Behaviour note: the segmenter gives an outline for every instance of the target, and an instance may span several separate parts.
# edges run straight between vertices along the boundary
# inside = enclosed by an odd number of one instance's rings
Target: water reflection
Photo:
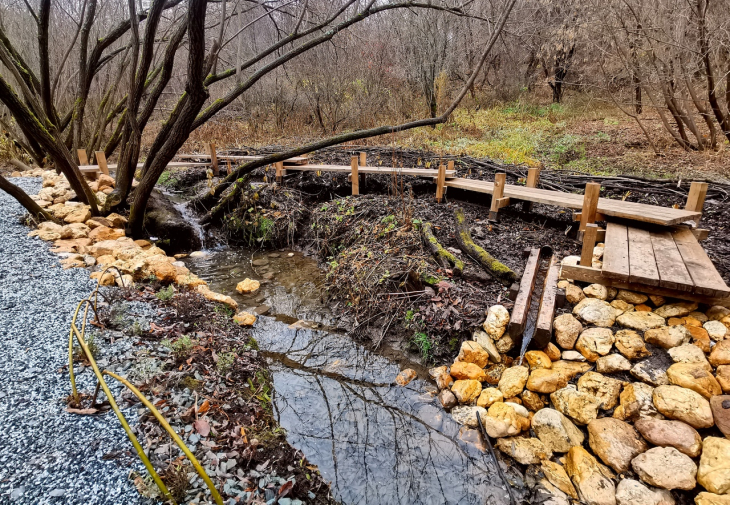
[[[192,270],[210,283],[212,289],[234,296],[242,303],[271,305],[273,315],[260,317],[253,330],[254,336],[271,363],[274,380],[274,404],[280,424],[286,429],[289,442],[304,453],[331,483],[334,496],[344,504],[503,504],[510,502],[492,463],[483,451],[477,431],[462,427],[440,408],[429,383],[417,379],[404,388],[392,384],[401,367],[384,357],[369,351],[342,334],[290,325],[280,316],[291,316],[329,324],[333,319],[320,302],[317,292],[321,274],[312,261],[301,256],[268,257],[267,271],[276,272],[255,296],[243,297],[235,293],[235,284],[244,277],[262,273],[252,264],[258,258],[242,251],[220,251],[189,263]]]

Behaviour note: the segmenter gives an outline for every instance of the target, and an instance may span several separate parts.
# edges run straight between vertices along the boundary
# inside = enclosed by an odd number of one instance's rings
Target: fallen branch
[[[517,276],[511,269],[495,258],[489,253],[474,242],[469,231],[469,227],[466,223],[464,212],[460,207],[455,210],[455,215],[457,223],[457,233],[456,238],[461,248],[483,267],[490,274],[504,285],[509,286],[516,281]]]
[[[27,165],[18,159],[14,158],[10,160],[10,163],[16,167],[20,172],[29,171],[32,169]]]
[[[42,208],[24,191],[19,187],[15,185],[0,175],[0,189],[1,189],[9,194],[14,198],[38,221],[48,221],[57,222],[57,220],[47,211]]]
[[[425,244],[438,264],[444,268],[451,268],[453,265],[453,271],[455,276],[460,276],[464,269],[464,263],[447,250],[439,243],[432,230],[432,224],[427,222],[422,224],[421,235]]]

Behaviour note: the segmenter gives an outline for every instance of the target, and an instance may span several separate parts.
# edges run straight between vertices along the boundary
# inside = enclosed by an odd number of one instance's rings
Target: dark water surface
[[[476,430],[468,429],[454,422],[440,407],[432,384],[419,378],[402,388],[393,382],[401,367],[384,356],[368,350],[335,329],[337,315],[330,313],[321,300],[322,273],[314,261],[297,252],[254,253],[243,249],[208,251],[207,257],[185,259],[191,270],[209,283],[211,289],[235,297],[241,310],[269,310],[268,315],[259,317],[252,333],[270,362],[274,381],[274,403],[278,419],[292,445],[301,450],[331,484],[334,497],[345,504],[505,504],[510,501]],[[244,296],[235,291],[236,284],[247,277],[266,281],[256,293]]]

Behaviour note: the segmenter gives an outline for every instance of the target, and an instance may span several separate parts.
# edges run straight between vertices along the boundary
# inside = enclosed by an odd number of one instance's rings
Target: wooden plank
[[[693,228],[690,230],[698,241],[703,241],[707,239],[709,235],[709,230],[707,229]]]
[[[583,205],[581,211],[581,218],[579,230],[580,232],[584,232],[588,224],[595,222],[600,192],[600,184],[596,183],[587,183],[584,194]]]
[[[444,189],[446,166],[442,164],[440,164],[438,170],[436,193],[436,199],[437,203],[441,203],[443,198],[444,193]]]
[[[212,170],[214,176],[219,176],[219,168],[218,161],[216,153],[215,144],[213,143],[206,144],[206,148],[210,157]]]
[[[626,226],[614,223],[608,221],[605,236],[605,244],[602,269],[605,276],[619,280],[629,281],[630,277],[629,252],[628,231]]]
[[[509,335],[514,338],[518,337],[523,334],[526,325],[531,303],[532,296],[537,276],[539,264],[540,249],[532,249],[526,263],[523,275],[520,282],[511,317],[508,329]]]
[[[670,289],[657,286],[650,286],[642,284],[620,281],[603,276],[601,270],[592,268],[579,266],[562,265],[560,275],[560,279],[572,279],[583,282],[590,283],[597,283],[612,287],[655,295],[659,295],[670,298],[693,301],[710,305],[720,305],[730,308],[730,296],[723,296],[717,297]]]
[[[275,168],[275,179],[277,184],[281,184],[282,183],[283,175],[283,163],[281,162],[277,162],[274,164]]]
[[[85,149],[77,149],[77,154],[79,162],[79,165],[88,165],[88,158],[87,153]]]
[[[359,166],[361,167],[365,167],[367,164],[367,153],[365,152],[360,152],[359,155]]]
[[[580,265],[585,266],[592,266],[593,252],[595,245],[598,226],[592,223],[587,225],[583,239]]]
[[[383,174],[388,175],[393,174],[435,178],[438,174],[438,170],[430,169],[403,168],[397,167],[362,167],[358,169],[360,174]],[[351,166],[327,165],[288,165],[286,170],[313,171],[351,173]],[[447,168],[446,173],[447,178],[453,177],[457,171],[449,171]]]
[[[651,232],[650,235],[657,267],[660,278],[659,286],[682,291],[693,291],[694,284],[675,242],[670,232]]]
[[[722,296],[730,294],[730,290],[723,279],[698,241],[690,228],[680,227],[672,230],[672,236],[695,286],[694,292],[712,296]]]
[[[542,296],[533,339],[534,347],[538,349],[543,349],[547,346],[551,339],[557,294],[557,284],[560,271],[560,267],[555,256],[553,255],[548,272],[545,278]]]
[[[708,184],[705,182],[692,182],[685,207],[685,209],[702,213],[708,188]]]
[[[506,183],[506,173],[495,173],[494,189],[492,195],[489,217],[490,220],[495,221],[498,219],[499,204],[499,200],[504,197],[504,190]]]
[[[629,253],[629,282],[634,283],[639,283],[654,286],[659,286],[660,282],[659,272],[656,265],[655,256],[651,239],[649,232],[642,229],[631,227],[627,227],[627,233]]]
[[[256,161],[264,158],[264,156],[244,155],[236,155],[216,154],[218,160],[223,161],[223,160],[238,161]],[[175,157],[182,159],[209,159],[212,157],[208,154],[199,154],[195,153],[191,154],[178,153]],[[284,164],[295,164],[299,165],[308,163],[309,158],[305,156],[293,157],[283,160]]]
[[[96,151],[95,154],[96,160],[100,171],[104,174],[108,176],[109,174],[109,169],[107,163],[106,157],[104,151]]]
[[[359,176],[358,157],[354,155],[351,159],[351,164],[352,186],[352,195],[359,195]]]
[[[166,165],[167,168],[177,168],[200,167],[210,167],[210,163],[181,162],[171,162]],[[84,165],[78,167],[82,171],[99,171],[100,169],[99,165]],[[118,165],[116,164],[107,164],[107,169],[116,169]],[[144,163],[138,163],[135,168],[142,168],[144,165]]]

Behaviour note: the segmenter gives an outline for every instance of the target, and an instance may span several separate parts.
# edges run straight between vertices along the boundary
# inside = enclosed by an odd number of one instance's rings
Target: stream
[[[331,484],[333,496],[343,504],[507,504],[510,500],[477,430],[458,425],[441,407],[436,397],[435,386],[426,379],[425,369],[416,363],[408,365],[419,372],[419,377],[404,387],[395,385],[394,379],[403,367],[387,357],[367,349],[336,329],[336,317],[321,300],[323,275],[314,260],[292,251],[258,252],[242,249],[208,250],[204,257],[188,258],[184,260],[193,272],[208,282],[212,290],[232,296],[239,304],[239,310],[261,313],[253,329],[253,335],[268,360],[273,374],[275,414],[291,445],[301,450]],[[247,277],[263,281],[261,287],[255,294],[241,295],[235,291],[236,284]],[[508,478],[518,480],[517,473],[508,472]]]

